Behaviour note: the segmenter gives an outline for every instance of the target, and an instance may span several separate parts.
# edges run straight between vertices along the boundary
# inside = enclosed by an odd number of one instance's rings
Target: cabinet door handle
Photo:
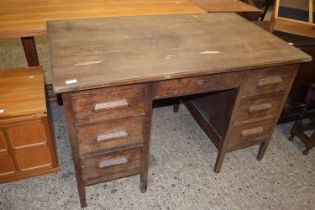
[[[264,111],[268,110],[272,108],[272,104],[270,103],[264,103],[266,104],[253,105],[249,107],[248,112],[250,113],[254,113],[262,111]]]
[[[282,82],[283,81],[281,76],[270,76],[272,77],[268,77],[260,79],[257,82],[257,87],[261,87],[269,85],[272,85],[281,84]]]
[[[128,101],[125,99],[121,99],[119,100],[113,101],[100,103],[96,103],[93,108],[94,113],[95,112],[106,111],[116,109],[127,108],[128,106]]]
[[[129,161],[128,158],[124,157],[120,157],[120,158],[111,159],[107,160],[103,160],[98,163],[98,167],[102,169],[103,168],[110,167],[118,165],[127,163]]]
[[[120,138],[128,137],[128,132],[125,130],[119,130],[121,131],[116,131],[102,134],[97,136],[96,141],[100,143],[101,142],[110,140]]]
[[[248,129],[242,131],[241,134],[242,137],[246,137],[259,134],[263,132],[264,131],[263,127],[258,127],[254,128]]]

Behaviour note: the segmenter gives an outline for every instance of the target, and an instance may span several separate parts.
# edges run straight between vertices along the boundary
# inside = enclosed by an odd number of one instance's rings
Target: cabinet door
[[[15,168],[13,161],[10,155],[8,154],[0,154],[0,177],[3,176],[14,173],[16,171]]]
[[[11,126],[7,129],[7,133],[8,135],[13,148],[16,149],[26,148],[27,147],[41,145],[46,144],[46,136],[44,127],[40,119],[37,120],[29,121],[12,126]]]
[[[4,137],[3,133],[0,129],[0,153],[7,151],[7,147]]]
[[[6,131],[8,135],[10,143],[11,143],[17,164],[17,167],[22,171],[27,171],[40,168],[49,167],[52,165],[52,161],[51,154],[50,150],[47,144],[45,129],[44,125],[40,118],[35,120],[25,121],[12,126],[8,127]]]
[[[16,160],[19,167],[21,171],[25,171],[46,167],[50,167],[52,164],[51,156],[49,148],[45,145],[39,145],[41,146],[36,146],[30,147],[23,149],[17,150],[15,153]]]

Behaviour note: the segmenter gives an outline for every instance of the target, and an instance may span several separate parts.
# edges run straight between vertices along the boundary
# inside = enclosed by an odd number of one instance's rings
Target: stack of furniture
[[[43,73],[41,67],[34,67],[32,68],[23,68],[3,70],[0,71],[0,161],[0,183],[11,181],[33,176],[54,172],[59,169],[56,156],[54,143],[52,139],[48,120],[45,97]]]

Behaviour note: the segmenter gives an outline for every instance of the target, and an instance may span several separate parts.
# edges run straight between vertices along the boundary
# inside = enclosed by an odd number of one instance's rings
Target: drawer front
[[[10,155],[9,154],[1,155],[0,153],[0,177],[3,176],[14,173],[16,171],[15,168],[13,161]]]
[[[83,179],[88,183],[93,181],[95,179],[103,181],[107,181],[122,177],[128,176],[140,173],[142,151],[142,147],[137,147],[131,149],[123,150],[103,155],[93,156],[81,158],[82,170]]]
[[[154,98],[163,98],[183,95],[195,93],[208,91],[215,90],[221,90],[233,88],[238,87],[240,83],[243,72],[229,72],[231,73],[219,74],[215,74],[207,76],[194,77],[179,79],[175,79],[163,81],[155,82],[154,85]]]
[[[85,91],[78,93],[72,95],[72,99],[73,109],[75,117],[76,122],[81,123],[95,122],[115,119],[137,115],[144,114],[144,85],[133,85],[131,86],[126,86],[115,88],[107,88],[96,90],[89,91]]]
[[[103,123],[98,124],[89,126],[80,126],[78,129],[78,135],[79,147],[80,155],[101,150],[114,148],[116,147],[130,145],[139,143],[143,143],[143,137],[144,117],[133,117],[135,118],[123,119],[114,121],[110,121]]]
[[[273,130],[273,119],[269,120],[267,120],[248,124],[236,126],[233,127],[229,138],[228,139],[228,146],[231,147],[236,147],[249,146],[264,141],[270,135]]]
[[[40,119],[32,121],[27,121],[19,124],[8,127],[7,132],[8,136],[13,148],[15,149],[19,149],[33,146],[46,144],[46,135],[44,126],[41,121]]]
[[[20,149],[15,152],[15,156],[17,161],[17,163],[21,171],[27,171],[40,168],[49,167],[52,165],[51,153],[47,145],[39,145],[41,146],[27,147],[29,148]]]
[[[244,76],[242,86],[247,88],[243,88],[241,94],[243,96],[251,96],[270,93],[287,90],[291,83],[294,77],[296,70],[296,66],[285,66],[283,67],[271,68],[256,70],[247,71]]]
[[[263,96],[259,96],[248,98],[242,99],[239,110],[236,113],[236,121],[248,120],[256,118],[258,119],[265,116],[273,116],[275,117],[280,107],[281,102],[284,95],[282,94],[272,94],[274,95]]]
[[[0,130],[0,153],[7,151],[7,147],[4,136],[3,132]]]

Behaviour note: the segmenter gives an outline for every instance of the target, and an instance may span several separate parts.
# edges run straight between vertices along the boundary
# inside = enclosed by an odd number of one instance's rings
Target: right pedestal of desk
[[[298,65],[289,65],[287,66],[282,66],[263,68],[255,70],[245,71],[239,88],[217,92],[198,95],[188,99],[185,103],[191,113],[218,149],[218,154],[214,170],[216,172],[220,172],[224,157],[227,152],[255,145],[261,145],[256,158],[260,161],[263,157],[285,102],[297,72]]]

